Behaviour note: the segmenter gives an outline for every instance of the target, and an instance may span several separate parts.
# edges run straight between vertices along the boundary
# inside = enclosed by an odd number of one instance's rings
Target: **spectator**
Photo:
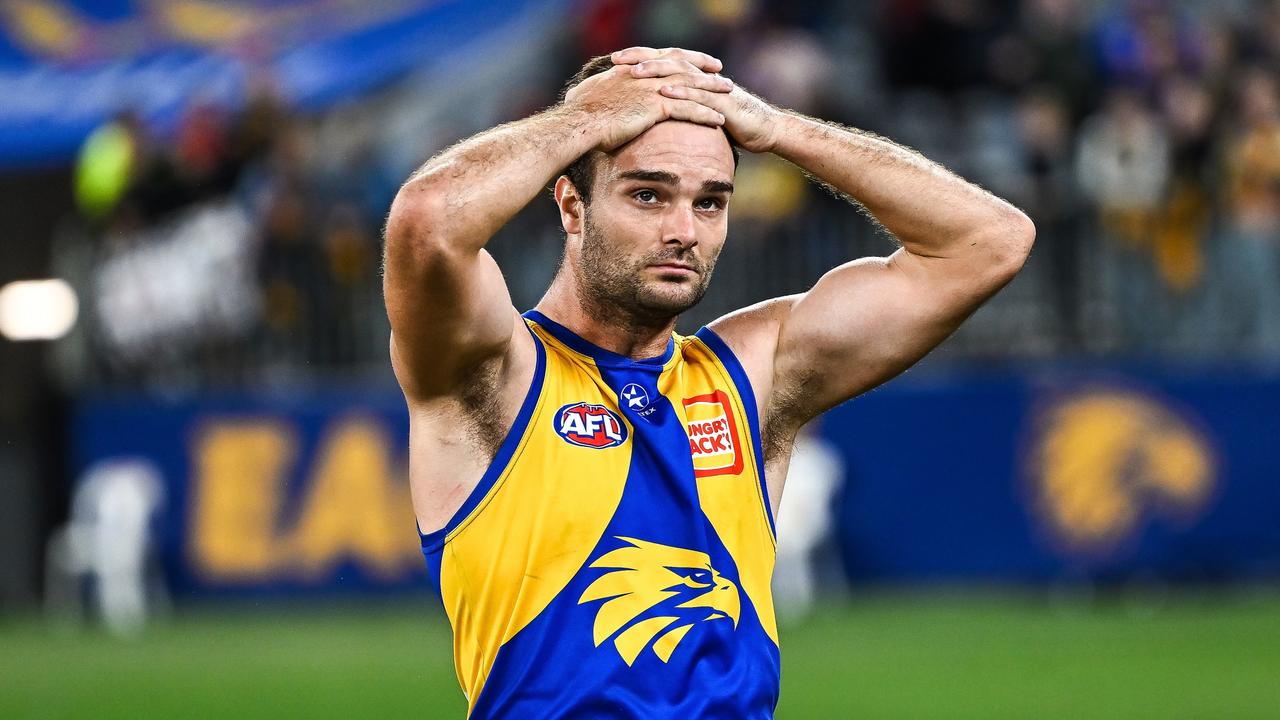
[[[1280,356],[1280,106],[1274,73],[1254,67],[1243,76],[1239,87],[1240,126],[1231,133],[1227,154],[1228,199],[1224,251],[1229,272],[1228,285],[1232,292],[1231,315],[1240,322],[1239,332],[1247,350],[1275,359]]]
[[[1151,255],[1152,234],[1168,180],[1169,162],[1167,137],[1161,124],[1132,89],[1114,89],[1103,109],[1085,122],[1079,141],[1076,170],[1079,184],[1094,206],[1100,231],[1105,275],[1102,279],[1108,301],[1118,307],[1125,336],[1135,341],[1140,350],[1150,350],[1163,328],[1159,318],[1151,317],[1159,302],[1155,273]]]
[[[1058,336],[1065,348],[1081,347],[1078,311],[1080,305],[1079,218],[1081,209],[1072,171],[1070,120],[1068,106],[1057,92],[1044,87],[1025,96],[1018,107],[1018,122],[1022,143],[1024,180],[1019,198],[1023,208],[1037,225],[1037,252],[1034,261],[1051,295],[1058,326]]]

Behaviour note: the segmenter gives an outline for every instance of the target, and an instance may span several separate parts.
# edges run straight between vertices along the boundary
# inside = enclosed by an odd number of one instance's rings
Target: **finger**
[[[726,94],[677,85],[670,85],[661,88],[660,94],[673,100],[692,102],[708,108],[717,113],[719,117],[725,118],[728,113],[732,111],[734,104]]]
[[[723,76],[699,72],[683,73],[661,78],[664,85],[691,87],[718,93],[728,93],[734,89],[733,81]]]
[[[644,46],[636,46],[613,52],[610,57],[615,65],[630,65],[649,60],[657,59],[661,55],[662,51],[658,49]]]
[[[642,61],[630,66],[632,76],[637,78],[652,77],[663,77],[683,73],[702,73],[701,69],[687,61],[673,58],[660,58],[651,60]]]
[[[705,105],[689,100],[667,98],[664,103],[663,108],[668,119],[687,121],[718,128],[724,124],[725,118],[720,112]]]
[[[660,49],[638,46],[618,51],[612,54],[611,58],[615,64],[635,64],[644,61],[667,57],[687,61],[705,72],[720,72],[723,68],[723,64],[719,59],[705,53],[681,48],[668,48]]]

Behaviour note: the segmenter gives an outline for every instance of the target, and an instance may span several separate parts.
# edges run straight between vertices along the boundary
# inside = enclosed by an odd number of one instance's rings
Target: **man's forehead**
[[[657,124],[627,144],[610,153],[605,164],[610,181],[616,179],[625,173],[641,170],[658,170],[673,174],[684,180],[699,184],[706,180],[732,181],[735,165],[732,151],[725,133],[717,128],[676,121],[667,121]]]

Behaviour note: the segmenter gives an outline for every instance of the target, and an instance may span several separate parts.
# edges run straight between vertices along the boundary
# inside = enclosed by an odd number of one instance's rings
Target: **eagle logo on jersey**
[[[579,402],[563,406],[557,412],[554,419],[556,432],[566,441],[576,446],[600,449],[621,445],[627,438],[627,427],[615,412],[602,405]]]
[[[709,556],[705,553],[626,537],[618,536],[627,545],[604,554],[592,563],[590,567],[613,570],[591,583],[581,595],[578,604],[606,600],[598,608],[593,628],[594,644],[598,647],[610,638],[624,661],[630,666],[647,646],[663,663],[667,662],[682,639],[697,623],[722,619],[731,621],[736,629],[741,609],[739,587],[712,567]]]

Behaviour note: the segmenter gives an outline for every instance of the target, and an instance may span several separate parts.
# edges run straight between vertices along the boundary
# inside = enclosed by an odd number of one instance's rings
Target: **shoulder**
[[[725,344],[737,359],[752,386],[760,413],[766,409],[772,388],[779,332],[800,294],[772,299],[729,313],[709,323],[706,327]]]
[[[514,315],[512,339],[504,352],[495,356],[471,362],[446,382],[441,382],[442,390],[429,394],[414,394],[406,391],[405,395],[411,412],[415,417],[434,414],[455,415],[501,421],[504,414],[500,409],[518,405],[537,378],[544,364],[544,345],[529,328],[524,318],[518,315]]]

